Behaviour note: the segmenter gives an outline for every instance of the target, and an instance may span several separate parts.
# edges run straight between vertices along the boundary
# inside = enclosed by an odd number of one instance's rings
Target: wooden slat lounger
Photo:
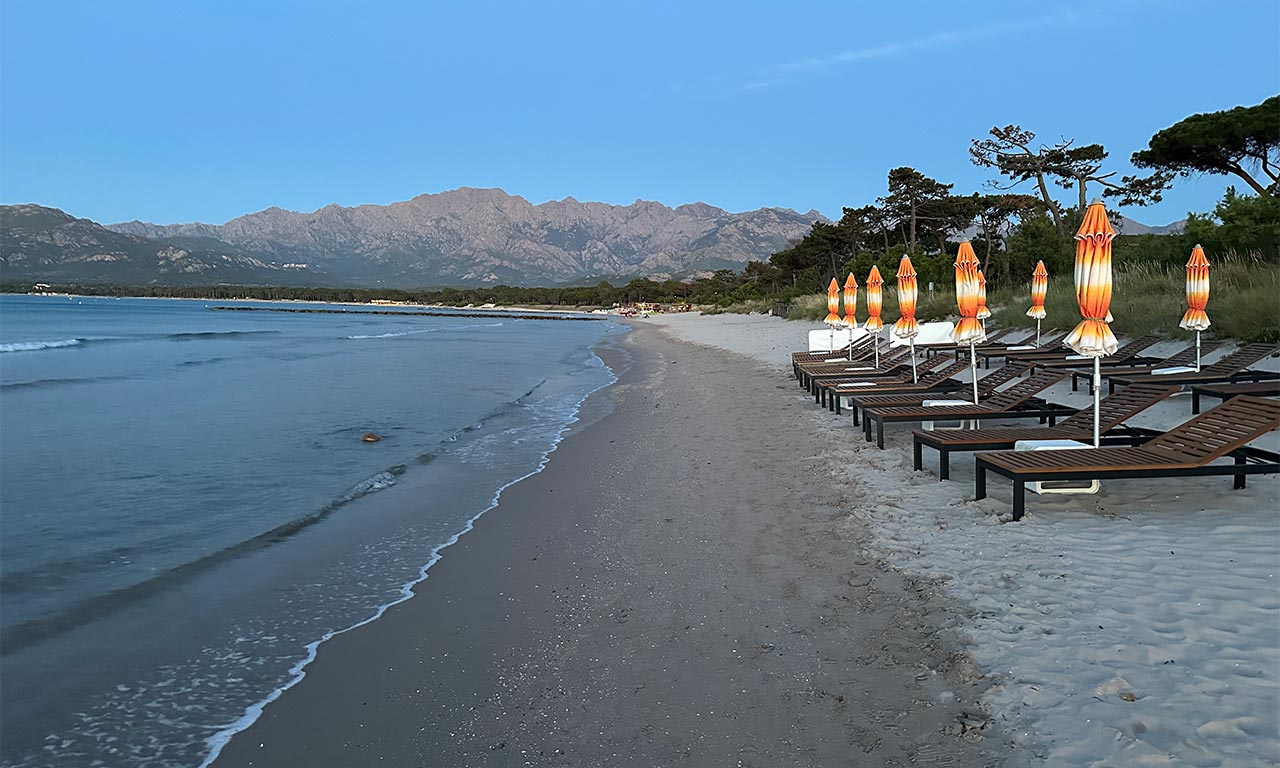
[[[1014,345],[996,345],[990,348],[984,349],[982,345],[976,346],[975,351],[978,358],[979,364],[989,368],[992,360],[1002,358],[1008,360],[1016,359],[1019,355],[1051,353],[1057,350],[1067,354],[1058,346],[1067,335],[1067,331],[1053,331],[1042,334],[1040,346],[1033,346],[1030,342]]]
[[[1116,387],[1140,383],[1151,383],[1158,382],[1187,385],[1192,384],[1205,384],[1265,380],[1274,376],[1273,372],[1245,370],[1250,366],[1280,351],[1280,347],[1269,344],[1249,344],[1210,365],[1202,367],[1201,373],[1192,372],[1168,374],[1107,375],[1109,391],[1114,391]]]
[[[1185,349],[1160,361],[1143,365],[1131,365],[1129,360],[1117,366],[1108,364],[1107,359],[1102,360],[1102,369],[1106,376],[1119,375],[1135,375],[1149,373],[1154,370],[1171,367],[1183,367],[1194,364],[1196,357],[1195,345],[1193,344]],[[1073,361],[1072,365],[1080,365],[1082,369],[1072,372],[1072,391],[1077,391],[1079,383],[1084,380],[1088,385],[1088,391],[1092,394],[1092,376],[1091,363],[1085,361],[1082,366],[1079,362]],[[1202,356],[1217,350],[1224,342],[1218,340],[1205,340],[1200,347]]]
[[[816,384],[821,391],[820,402],[838,415],[842,413],[842,399],[856,393],[896,391],[930,391],[959,389],[964,383],[952,377],[969,369],[969,362],[952,362],[944,367],[920,373],[917,383],[912,381],[909,373],[894,379],[868,380],[853,379],[830,381],[821,381]]]
[[[814,372],[835,371],[843,371],[849,368],[865,368],[873,370],[882,370],[906,359],[909,351],[903,351],[896,348],[890,349],[886,343],[879,352],[880,369],[875,369],[875,350],[869,347],[864,353],[855,355],[852,360],[842,357],[827,357],[812,361],[793,364],[793,371],[803,389],[812,390],[810,379]]]
[[[929,431],[917,430],[913,432],[913,457],[915,470],[922,470],[922,448],[927,445],[939,452],[939,478],[946,481],[949,477],[949,454],[958,451],[967,452],[1012,449],[1018,441],[1027,440],[1059,439],[1091,442],[1093,434],[1093,408],[1091,404],[1054,427],[1017,427],[968,430]],[[1180,387],[1150,384],[1129,387],[1100,401],[1099,428],[1104,435],[1119,429],[1124,422],[1176,392]],[[1136,433],[1130,432],[1120,439],[1126,443],[1134,443]]]
[[[893,406],[863,409],[864,438],[870,442],[873,423],[875,425],[877,446],[883,449],[885,424],[897,422],[917,422],[955,418],[970,419],[993,417],[1018,418],[1038,417],[1049,420],[1051,427],[1057,418],[1074,414],[1077,409],[1040,403],[1029,403],[1035,395],[1066,377],[1064,372],[1045,371],[1035,374],[977,404],[945,406]]]
[[[1022,353],[1012,353],[1009,358],[1035,365],[1039,365],[1050,362],[1087,363],[1091,368],[1093,359],[1078,355],[1071,349],[1063,347],[1055,351],[1045,351]],[[1106,360],[1113,364],[1139,360],[1140,353],[1163,340],[1158,335],[1150,334],[1127,342],[1119,346],[1114,354],[1106,356]]]
[[[886,364],[882,358],[882,365],[879,369],[869,366],[850,365],[840,366],[831,372],[806,373],[810,392],[815,396],[815,402],[825,402],[823,386],[829,384],[864,382],[874,384],[912,381],[912,366],[909,360],[897,358]],[[951,364],[944,358],[937,358],[930,360],[917,360],[916,369],[916,379],[930,372]],[[866,370],[855,370],[861,366]]]
[[[866,355],[874,354],[875,345],[873,337],[864,337],[853,343],[852,353],[848,345],[838,349],[829,351],[797,352],[792,352],[793,375],[800,379],[800,367],[806,364],[818,363],[838,360],[859,359]]]
[[[906,385],[891,387],[877,387],[872,390],[855,393],[849,398],[853,414],[854,426],[860,425],[859,411],[867,408],[881,406],[922,406],[924,400],[938,398],[941,394],[936,390],[924,390]],[[979,399],[990,397],[1000,387],[1030,371],[1030,367],[1016,363],[1009,363],[978,379]],[[967,399],[972,388],[968,385],[961,383],[956,392],[963,390]]]
[[[1280,454],[1246,447],[1248,443],[1280,426],[1280,401],[1244,395],[1234,398],[1139,446],[1061,450],[988,452],[975,454],[975,499],[986,498],[986,472],[995,472],[1013,480],[1013,520],[1021,519],[1025,510],[1025,484],[1036,481],[1152,478],[1233,475],[1235,489],[1244,488],[1247,474],[1280,473]],[[1214,464],[1218,460],[1230,456],[1235,461],[1231,464]]]
[[[1004,347],[1017,343],[1008,341],[1007,337],[1016,330],[1007,328],[995,331],[988,335],[986,340],[980,344],[975,345],[976,349]],[[943,347],[931,346],[924,347],[927,355],[944,352],[953,353],[954,359],[959,360],[962,352],[967,355],[968,345],[953,345]]]
[[[1224,402],[1240,395],[1253,395],[1261,397],[1280,397],[1280,373],[1275,373],[1275,378],[1267,380],[1250,382],[1200,385],[1191,387],[1192,401],[1192,414],[1200,414],[1202,397],[1212,397],[1217,398]],[[1139,385],[1135,385],[1120,391],[1126,392]]]
[[[1046,348],[1046,344],[1055,343],[1054,339],[1060,339],[1066,336],[1056,328],[1047,330],[1042,333],[1042,342],[1038,347],[1035,343],[1035,334],[1033,330],[1025,338],[1011,340],[1004,336],[998,336],[990,337],[982,343],[975,345],[975,353],[993,353],[998,354],[1003,351],[1027,351]],[[954,350],[956,359],[967,358],[968,354],[968,345],[957,345]]]

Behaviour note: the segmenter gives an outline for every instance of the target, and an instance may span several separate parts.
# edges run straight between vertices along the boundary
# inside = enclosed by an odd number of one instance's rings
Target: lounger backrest
[[[1180,385],[1136,384],[1120,390],[1100,400],[1099,417],[1099,424],[1101,431],[1107,431],[1120,425],[1130,418],[1180,390]],[[1060,423],[1062,427],[1076,428],[1092,430],[1093,422],[1093,407],[1091,405]]]
[[[920,378],[920,383],[925,384],[936,384],[946,380],[968,369],[970,366],[969,360],[963,360],[952,364],[932,372],[927,375]]]
[[[980,378],[979,387],[989,391],[1025,374],[1029,368],[1025,363],[1011,362],[998,369]]]
[[[982,405],[995,409],[1004,410],[1020,404],[1024,402],[1043,390],[1065,378],[1070,372],[1052,371],[1042,371],[982,401]]]
[[[1162,340],[1158,335],[1148,335],[1128,342],[1120,346],[1115,353],[1107,358],[1112,361],[1119,360],[1124,360],[1135,356]]]
[[[1204,366],[1204,370],[1212,373],[1223,374],[1230,374],[1238,372],[1276,352],[1277,346],[1269,344],[1249,344],[1209,366]]]
[[[1197,355],[1195,343],[1191,345],[1179,352],[1164,359],[1160,365],[1178,366],[1182,366],[1195,363]],[[1206,340],[1201,343],[1200,353],[1202,357],[1214,351],[1224,343],[1218,340]]]
[[[1221,457],[1280,426],[1280,400],[1241,395],[1193,418],[1185,423],[1145,444],[1144,448],[1167,455],[1172,459],[1202,465]]]

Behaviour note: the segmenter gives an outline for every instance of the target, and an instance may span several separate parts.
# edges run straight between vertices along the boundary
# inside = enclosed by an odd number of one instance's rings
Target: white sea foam
[[[84,340],[79,338],[68,339],[49,341],[29,341],[4,343],[0,344],[0,353],[35,351],[80,346]]]
[[[378,339],[400,337],[411,335],[434,332],[440,330],[439,328],[417,330],[400,332],[392,332],[380,334],[364,335],[366,334],[346,336],[346,338],[352,340]]]

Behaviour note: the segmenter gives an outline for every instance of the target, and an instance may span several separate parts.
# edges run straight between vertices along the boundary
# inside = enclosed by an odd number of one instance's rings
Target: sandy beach
[[[844,524],[869,537],[868,553],[955,600],[962,647],[990,685],[980,702],[1021,754],[1055,766],[1262,766],[1280,762],[1280,478],[1257,475],[1239,492],[1224,478],[1106,481],[1097,495],[1029,496],[1027,519],[1001,525],[1011,506],[1008,481],[992,484],[989,498],[974,502],[972,458],[953,456],[951,482],[938,482],[935,455],[926,455],[924,471],[912,472],[910,427],[891,428],[885,451],[863,442],[847,413],[839,418],[808,401],[809,422],[830,447],[823,458],[836,466],[858,499],[845,509]],[[801,347],[807,325],[759,315],[703,317],[689,314],[652,319],[669,333],[698,344],[729,349],[777,369],[779,380],[789,380],[789,352]],[[1189,395],[1168,398],[1128,422],[1136,426],[1167,431],[1191,417]],[[1067,381],[1044,392],[1048,401],[1079,408],[1091,403],[1085,388],[1075,393]],[[1154,357],[1175,352],[1190,342],[1190,336],[1152,347]],[[1270,451],[1280,450],[1280,436],[1273,432],[1254,443]],[[1252,367],[1276,371],[1280,361],[1273,356]],[[1230,352],[1227,347],[1204,359],[1207,364]]]
[[[382,618],[322,644],[304,679],[268,706],[256,723],[230,740],[215,766],[494,765],[974,766],[1023,764],[978,703],[990,686],[962,652],[957,620],[964,608],[926,581],[893,570],[872,554],[872,532],[849,517],[860,488],[844,481],[812,408],[787,380],[756,359],[672,339],[655,328],[641,325],[601,353],[621,378],[587,404],[600,417],[564,440],[542,472],[517,484],[432,569],[415,598],[391,608]]]

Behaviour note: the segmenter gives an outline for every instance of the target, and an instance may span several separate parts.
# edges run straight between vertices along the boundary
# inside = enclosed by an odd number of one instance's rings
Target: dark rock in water
[[[382,438],[374,432],[368,432],[361,436],[361,441],[368,443],[372,443],[380,441]]]

